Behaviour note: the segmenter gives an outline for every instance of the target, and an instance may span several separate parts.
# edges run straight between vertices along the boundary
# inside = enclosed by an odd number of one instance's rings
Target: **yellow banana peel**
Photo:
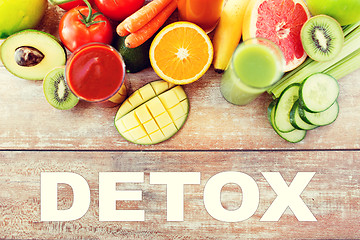
[[[214,68],[216,72],[223,72],[227,67],[232,55],[240,41],[242,32],[242,28],[244,17],[248,3],[253,0],[228,0],[225,5],[220,18],[218,25],[215,30],[213,41],[214,53],[214,58],[213,62]]]

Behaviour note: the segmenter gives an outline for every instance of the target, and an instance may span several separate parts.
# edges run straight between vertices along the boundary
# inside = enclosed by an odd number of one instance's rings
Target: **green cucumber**
[[[315,113],[309,112],[300,106],[299,110],[299,114],[301,118],[302,119],[307,123],[319,126],[323,126],[328,125],[334,122],[336,119],[339,113],[339,106],[337,101],[335,101],[331,107],[326,110],[322,112]]]
[[[294,104],[298,99],[299,98],[299,94],[300,84],[296,83],[290,85],[284,90],[280,96],[277,104],[276,105],[274,120],[275,125],[278,130],[285,133],[288,132],[295,130],[295,127],[291,124],[290,119],[290,112]]]
[[[268,108],[268,117],[271,125],[277,134],[281,137],[287,141],[292,143],[296,143],[301,141],[305,138],[307,130],[303,130],[295,129],[289,132],[282,132],[276,127],[275,120],[276,111],[278,102],[276,100],[271,102]]]
[[[331,76],[327,74],[321,73],[316,73],[311,75],[307,78],[304,81],[301,85],[299,95],[301,105],[306,111],[311,112],[320,112],[324,111],[333,105],[337,98],[339,94],[339,86],[337,80]]]
[[[311,124],[308,123],[303,120],[302,119],[299,114],[299,100],[295,102],[290,112],[290,121],[293,126],[297,129],[306,130],[310,130],[314,129],[319,126]]]

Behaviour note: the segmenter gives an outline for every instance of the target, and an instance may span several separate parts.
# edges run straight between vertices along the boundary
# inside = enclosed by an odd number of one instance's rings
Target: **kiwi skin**
[[[344,36],[343,31],[340,24],[333,18],[329,16],[325,15],[316,15],[307,20],[303,26],[301,30],[301,41],[304,49],[308,56],[312,59],[316,61],[321,62],[329,61],[336,57],[342,49],[344,41]]]
[[[64,66],[60,67],[57,67],[48,72],[45,77],[43,81],[43,89],[45,97],[49,104],[55,108],[61,110],[67,110],[72,108],[78,104],[79,99],[71,92],[66,83],[65,78],[65,70]]]

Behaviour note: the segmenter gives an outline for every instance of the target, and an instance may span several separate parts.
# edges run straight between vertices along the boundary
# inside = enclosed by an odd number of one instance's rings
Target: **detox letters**
[[[240,172],[221,172],[211,177],[204,186],[203,200],[206,211],[215,219],[226,222],[239,222],[250,218],[258,208],[260,197],[260,192],[256,181],[247,174]],[[41,221],[71,221],[80,218],[87,212],[90,205],[90,189],[86,180],[78,174],[69,172],[41,172]],[[99,172],[99,221],[145,221],[145,210],[116,210],[116,200],[136,201],[142,200],[142,190],[116,190],[116,183],[144,183],[144,172]],[[259,221],[278,221],[288,206],[299,221],[317,221],[314,216],[300,196],[315,174],[315,172],[298,172],[290,185],[286,183],[279,172],[262,172],[262,174],[277,196]],[[167,193],[167,221],[184,221],[184,185],[191,184],[200,184],[200,172],[150,172],[150,184],[159,184],[166,185]],[[220,198],[222,187],[230,183],[236,184],[242,189],[242,199],[241,206],[235,210],[227,210],[222,206]],[[57,206],[57,196],[58,184],[67,184],[73,189],[73,204],[69,209],[59,210]]]

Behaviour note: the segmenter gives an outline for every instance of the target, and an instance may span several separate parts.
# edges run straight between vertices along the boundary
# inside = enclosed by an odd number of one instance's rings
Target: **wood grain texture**
[[[1,152],[0,171],[0,204],[0,236],[7,238],[23,238],[70,239],[85,238],[110,239],[115,237],[123,239],[232,239],[255,238],[333,238],[360,238],[360,194],[359,190],[360,178],[360,151],[350,152],[325,151],[311,152],[286,151],[278,152],[200,152],[155,152],[151,153],[133,152],[46,152]],[[203,188],[210,177],[223,171],[238,171],[250,175],[258,184],[260,191],[260,205],[254,216],[242,222],[232,223],[221,222],[211,217],[204,208],[203,199]],[[91,190],[91,207],[84,217],[78,220],[66,222],[40,222],[40,172],[64,171],[78,173],[87,180]],[[145,209],[145,222],[98,222],[98,172],[110,172],[145,172],[145,184],[120,184],[119,188],[125,190],[143,190],[143,200],[119,202],[118,209]],[[259,222],[261,217],[276,196],[260,172],[279,171],[289,185],[297,172],[314,171],[315,175],[301,196],[304,201],[317,219],[317,222],[299,222],[290,210],[286,210],[279,222]],[[149,172],[165,172],[201,172],[201,185],[185,185],[185,210],[183,222],[166,222],[166,189],[164,185],[149,185]],[[222,191],[222,201],[225,208],[234,210],[241,205],[241,190],[235,185],[229,185]],[[72,199],[72,192],[64,188],[59,194],[59,206],[70,206]]]
[[[211,150],[232,149],[358,149],[360,141],[360,126],[357,121],[360,117],[360,107],[357,103],[360,93],[360,84],[353,84],[360,80],[358,71],[344,78],[339,81],[341,91],[339,99],[340,113],[336,122],[328,126],[309,131],[305,140],[297,144],[291,144],[278,137],[271,127],[267,119],[266,110],[271,98],[265,93],[249,105],[240,107],[230,104],[222,97],[219,89],[220,77],[211,68],[203,78],[194,83],[184,87],[190,101],[190,114],[183,128],[173,137],[167,141],[153,146],[141,146],[129,143],[118,134],[113,122],[115,114],[118,108],[102,108],[94,104],[80,102],[74,109],[67,111],[60,111],[53,108],[47,103],[43,93],[41,81],[27,81],[13,76],[1,67],[0,72],[0,97],[2,113],[0,119],[2,130],[0,134],[1,138],[0,149],[61,149],[65,150],[74,149],[142,150],[191,149]],[[157,75],[150,68],[136,74],[127,74],[131,86],[130,93],[150,81],[158,79]]]
[[[301,143],[291,144],[278,137],[271,127],[266,116],[266,109],[272,98],[265,93],[248,106],[241,107],[232,105],[224,100],[219,91],[220,76],[211,69],[197,82],[183,86],[190,100],[190,115],[183,128],[169,140],[153,146],[141,146],[126,142],[116,131],[113,122],[117,108],[102,108],[98,105],[81,102],[74,109],[67,111],[56,110],[47,103],[43,94],[42,81],[29,81],[17,78],[0,65],[0,239],[221,239],[268,238],[288,239],[319,238],[355,239],[360,238],[360,136],[360,108],[358,102],[360,91],[360,69],[340,80],[340,116],[332,125],[310,131]],[[224,171],[239,171],[250,175],[258,184],[260,191],[260,205],[254,216],[242,222],[228,223],[216,220],[207,213],[203,201],[203,189],[209,178],[215,174]],[[91,207],[82,219],[66,222],[40,222],[40,173],[49,171],[72,172],[82,175],[88,182],[91,190]],[[112,171],[145,172],[145,183],[120,185],[124,189],[139,189],[143,191],[143,200],[118,202],[118,209],[145,209],[145,222],[99,222],[98,196],[99,192],[98,173]],[[316,218],[317,222],[299,222],[290,210],[286,210],[279,222],[260,222],[261,217],[276,196],[260,172],[280,172],[289,184],[297,172],[317,172],[301,196]],[[185,186],[185,218],[183,222],[166,222],[166,186],[149,184],[149,172],[201,172],[201,184]],[[242,192],[238,186],[231,184],[224,187],[222,193],[222,205],[229,210],[236,209],[241,203]],[[63,11],[50,5],[43,22],[38,28],[57,36],[57,26]],[[152,69],[148,68],[139,73],[127,75],[131,93],[148,82],[159,79]],[[66,209],[72,205],[72,191],[69,187],[61,185],[59,191],[59,208]],[[178,19],[175,12],[170,21]]]

